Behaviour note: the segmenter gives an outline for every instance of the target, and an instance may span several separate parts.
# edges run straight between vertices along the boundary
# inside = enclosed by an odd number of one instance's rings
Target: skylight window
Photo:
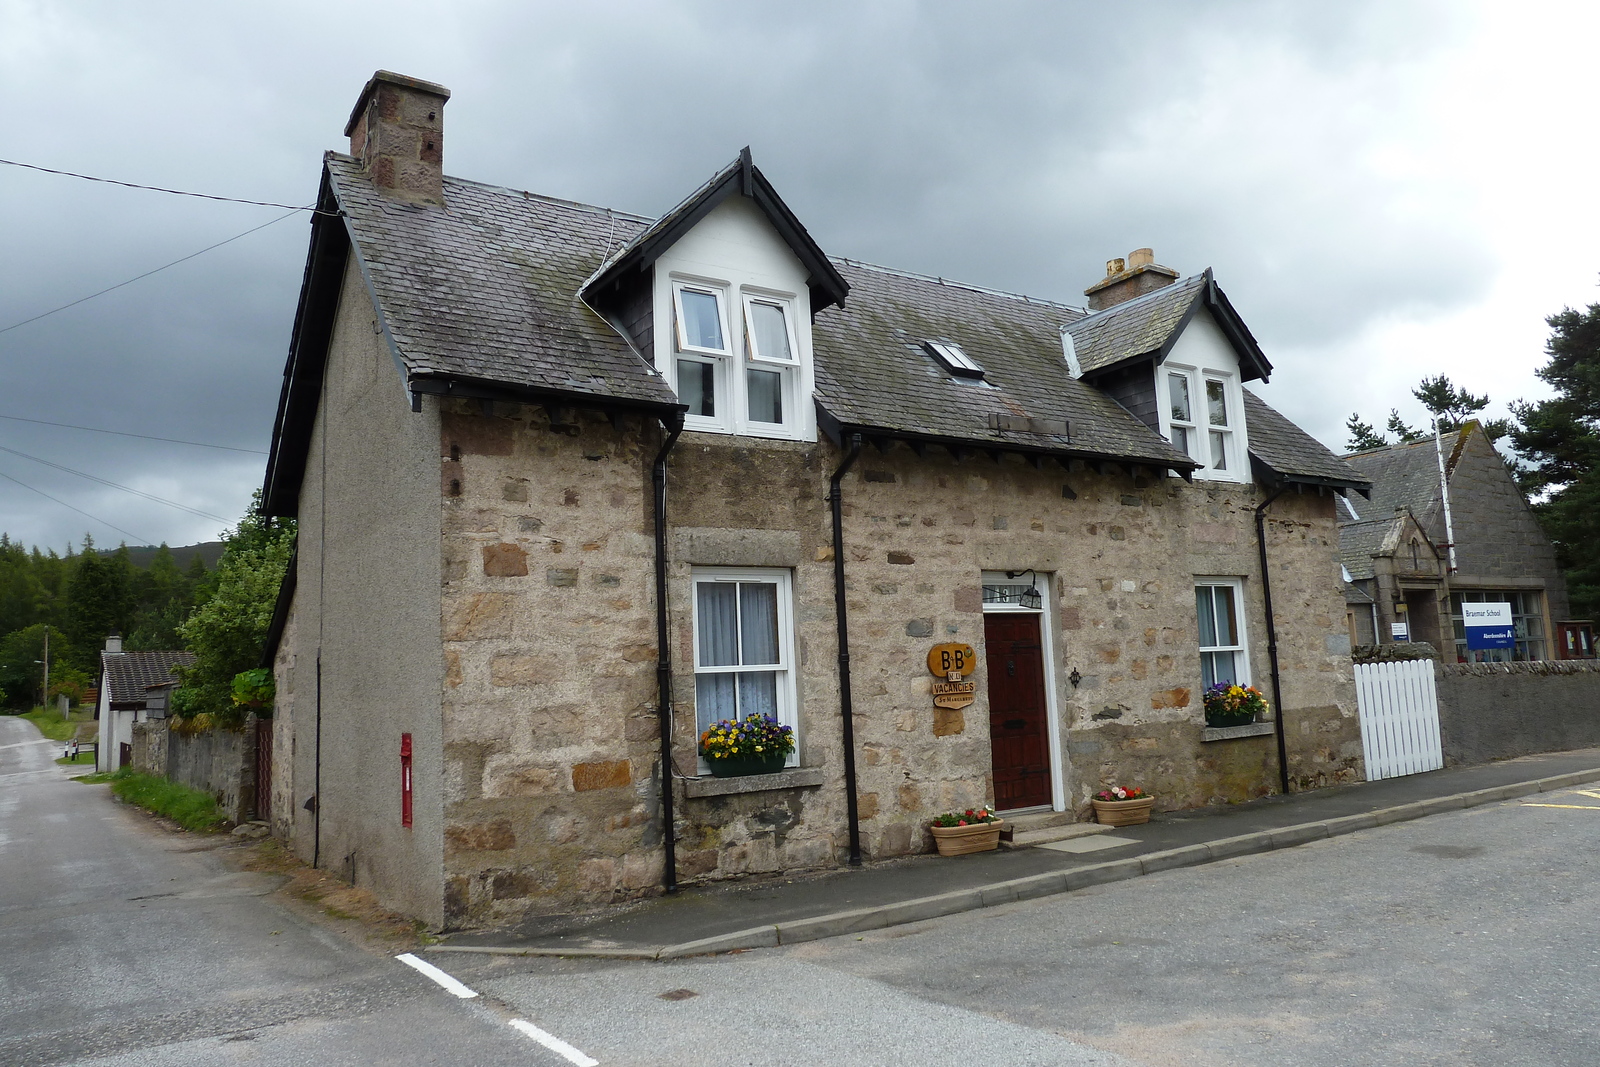
[[[954,343],[930,340],[923,343],[925,347],[951,374],[961,377],[980,379],[984,377],[984,369]]]

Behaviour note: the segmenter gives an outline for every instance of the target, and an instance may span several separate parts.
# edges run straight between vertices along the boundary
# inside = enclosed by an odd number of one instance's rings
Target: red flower
[[[957,821],[957,826],[964,826],[968,825],[965,819]]]

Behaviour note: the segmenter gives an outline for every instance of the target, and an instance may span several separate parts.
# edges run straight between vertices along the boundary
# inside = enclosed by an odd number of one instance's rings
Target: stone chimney
[[[1109,260],[1106,265],[1106,277],[1085,291],[1090,309],[1096,311],[1130,300],[1171,284],[1179,278],[1178,272],[1154,262],[1152,248],[1140,248],[1130,253],[1126,260],[1120,258]]]
[[[442,112],[451,92],[441,85],[379,69],[366,84],[346,126],[351,155],[360,162],[376,186],[387,195],[410,203],[444,205],[442,165]]]
[[[120,633],[114,633],[107,636],[104,651],[110,653],[120,653],[123,651],[122,646],[122,638]]]

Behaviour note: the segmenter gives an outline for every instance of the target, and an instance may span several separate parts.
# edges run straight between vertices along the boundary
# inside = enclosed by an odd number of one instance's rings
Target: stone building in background
[[[1173,810],[1362,777],[1337,548],[1335,495],[1368,481],[1245,389],[1271,366],[1209,271],[1183,279],[1144,250],[1111,262],[1084,309],[827,256],[745,153],[656,220],[443,176],[443,87],[380,71],[367,85],[349,122],[350,154],[328,153],[265,486],[265,509],[299,519],[295,572],[279,610],[273,826],[301,856],[375,891],[388,905],[451,928],[597,905],[684,882],[838,865],[926,850],[931,814],[981,803],[1074,819],[1106,784],[1142,784]],[[799,737],[790,767],[774,775],[719,779],[703,772],[696,737],[711,720],[755,712],[774,714]],[[1278,710],[1274,721],[1212,731],[1202,720],[1201,689],[1217,679],[1255,682]],[[930,673],[936,645],[972,647],[962,679]]]
[[[1372,482],[1370,503],[1343,500],[1339,535],[1346,580],[1347,621],[1354,644],[1392,643],[1398,624],[1413,640],[1435,645],[1447,662],[1553,659],[1592,655],[1592,638],[1570,641],[1570,637],[1591,632],[1585,624],[1569,621],[1566,586],[1553,546],[1540,527],[1512,474],[1476,419],[1436,441],[1432,438],[1349,455],[1345,460]],[[1462,602],[1504,602],[1510,604],[1516,635],[1514,648],[1468,652],[1462,621]],[[1450,521],[1447,530],[1445,496],[1441,483],[1441,463],[1448,488]]]

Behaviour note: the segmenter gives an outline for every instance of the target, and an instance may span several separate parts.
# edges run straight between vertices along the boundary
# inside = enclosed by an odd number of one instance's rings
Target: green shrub
[[[218,809],[215,800],[208,794],[156,776],[132,772],[129,768],[124,768],[112,776],[111,789],[120,799],[171,819],[188,831],[206,831],[214,829],[226,821]]]

